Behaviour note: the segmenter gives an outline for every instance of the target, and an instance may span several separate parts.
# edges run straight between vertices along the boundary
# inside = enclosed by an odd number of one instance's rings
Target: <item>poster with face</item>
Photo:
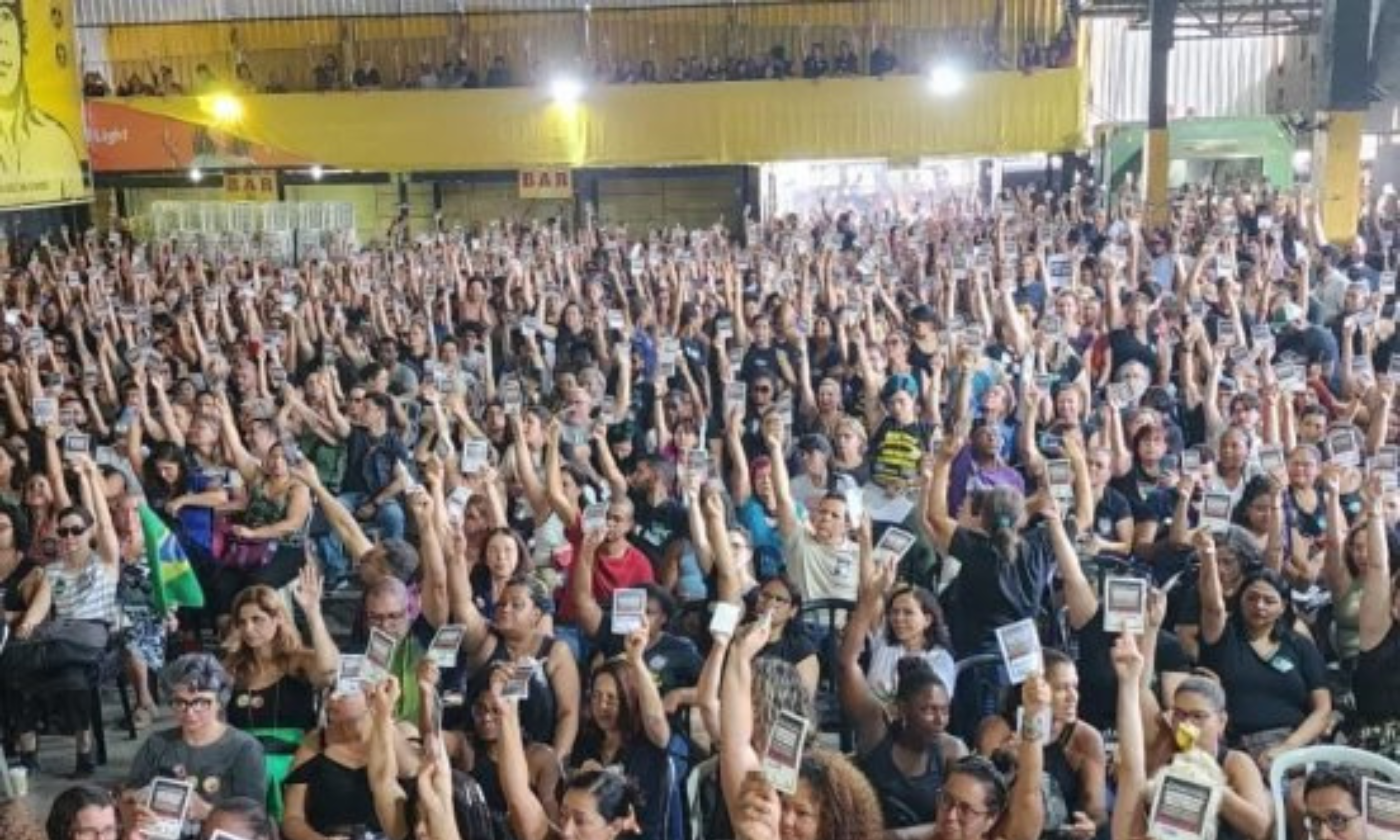
[[[87,154],[82,121],[82,88],[78,72],[71,0],[0,0],[0,121],[13,128],[0,135],[0,209],[90,200],[92,192],[86,165]]]

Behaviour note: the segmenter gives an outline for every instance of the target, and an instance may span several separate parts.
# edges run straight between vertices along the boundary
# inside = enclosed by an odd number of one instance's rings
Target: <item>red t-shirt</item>
[[[592,587],[593,595],[606,611],[611,608],[612,595],[615,590],[639,587],[656,581],[654,571],[648,558],[628,542],[621,555],[609,557],[603,554],[601,548],[595,560]],[[564,596],[560,598],[558,617],[561,622],[572,623],[576,617],[572,602],[567,596],[569,580],[565,579]],[[576,521],[566,529],[566,536],[573,550],[575,559],[581,554],[582,530],[580,521]],[[577,566],[572,564],[567,572],[570,577],[576,572]]]

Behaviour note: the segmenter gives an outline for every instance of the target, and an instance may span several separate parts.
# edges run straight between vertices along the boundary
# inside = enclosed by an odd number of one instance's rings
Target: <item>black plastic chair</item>
[[[820,669],[817,692],[814,699],[818,716],[819,731],[838,735],[842,751],[849,754],[854,748],[854,731],[847,723],[840,704],[837,674],[841,632],[844,628],[850,613],[855,607],[855,602],[847,599],[819,599],[804,602],[799,617],[816,645]]]

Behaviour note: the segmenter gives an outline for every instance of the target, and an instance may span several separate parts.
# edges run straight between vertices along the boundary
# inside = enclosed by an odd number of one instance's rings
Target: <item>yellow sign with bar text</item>
[[[518,181],[519,197],[523,199],[546,200],[568,200],[573,198],[573,183],[571,169],[562,167],[521,169],[518,173]]]
[[[224,174],[224,196],[226,200],[237,201],[270,202],[278,200],[278,176],[277,171],[261,171],[229,172]]]

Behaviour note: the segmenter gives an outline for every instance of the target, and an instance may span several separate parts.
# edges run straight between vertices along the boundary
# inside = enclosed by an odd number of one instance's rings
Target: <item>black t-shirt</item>
[[[778,348],[774,346],[762,347],[751,345],[746,352],[743,358],[740,371],[740,378],[747,382],[752,383],[755,377],[760,374],[767,374],[777,378],[781,378],[778,356]]]
[[[681,817],[677,808],[679,784],[672,777],[669,753],[664,749],[658,748],[640,733],[631,739],[611,761],[605,761],[602,752],[602,740],[598,733],[590,727],[581,734],[571,759],[573,766],[578,767],[590,760],[618,769],[637,783],[641,789],[643,804],[637,816],[641,826],[641,837],[663,840],[673,835],[669,828]]]
[[[1047,586],[1049,573],[1055,562],[1046,526],[1042,523],[1023,533],[1018,556],[1012,561],[1003,560],[993,547],[990,537],[980,532],[960,527],[954,532],[949,553],[963,564],[954,583],[951,623],[954,649],[964,656],[998,652],[995,628],[1036,616]]]
[[[1155,373],[1157,366],[1157,353],[1151,346],[1138,340],[1133,331],[1125,328],[1120,328],[1110,332],[1107,337],[1112,356],[1113,367],[1110,375],[1115,375],[1128,361],[1138,361],[1148,368],[1149,373]]]
[[[634,507],[634,525],[631,535],[633,544],[646,555],[654,569],[660,570],[666,550],[675,540],[683,538],[688,534],[688,518],[686,513],[676,501],[669,498],[653,506],[643,493],[633,491],[628,493]]]
[[[694,686],[698,681],[703,660],[696,646],[691,640],[662,631],[655,644],[645,651],[644,659],[662,695],[677,688]],[[625,652],[625,637],[610,632],[612,617],[606,612],[598,635],[594,640],[603,656],[608,658]]]
[[[1353,689],[1355,697],[1357,714],[1361,722],[1367,724],[1393,721],[1400,717],[1400,624],[1392,622],[1390,630],[1379,644],[1371,650],[1363,650],[1358,657],[1353,678]]]
[[[1236,618],[1230,618],[1221,637],[1215,644],[1202,643],[1201,663],[1218,675],[1226,691],[1231,738],[1278,728],[1296,728],[1310,713],[1312,709],[1311,691],[1327,687],[1324,661],[1314,644],[1290,630],[1281,631],[1279,648],[1268,661],[1262,659],[1248,641]]]
[[[1116,703],[1118,683],[1111,659],[1111,653],[1116,637],[1103,630],[1103,610],[1101,606],[1090,622],[1078,631],[1078,664],[1080,683],[1078,712],[1080,719],[1102,730],[1116,728]],[[1175,634],[1163,632],[1158,635],[1155,657],[1156,673],[1181,673],[1190,671],[1191,663]]]
[[[779,659],[795,666],[808,658],[817,654],[817,646],[800,624],[794,622],[787,625],[782,635],[772,641],[758,653],[758,657],[769,657]]]
[[[1117,523],[1125,519],[1133,519],[1132,506],[1124,495],[1112,487],[1105,487],[1103,496],[1095,506],[1093,532],[1101,538],[1114,541],[1118,539],[1116,527]]]

